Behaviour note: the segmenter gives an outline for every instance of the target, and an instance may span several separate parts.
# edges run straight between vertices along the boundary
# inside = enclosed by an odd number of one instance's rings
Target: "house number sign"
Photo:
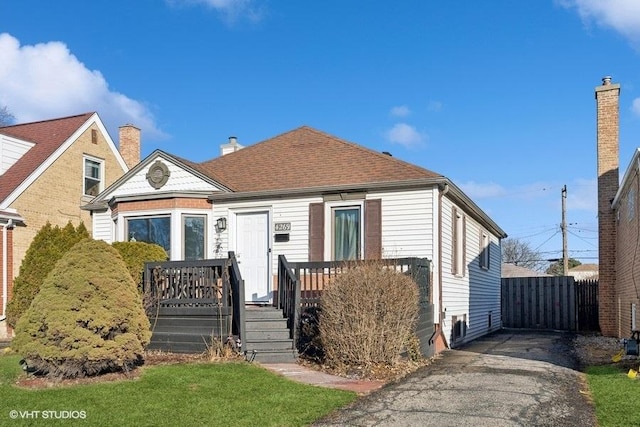
[[[275,223],[274,224],[274,229],[275,233],[282,233],[280,234],[289,233],[291,230],[291,222],[277,222]]]

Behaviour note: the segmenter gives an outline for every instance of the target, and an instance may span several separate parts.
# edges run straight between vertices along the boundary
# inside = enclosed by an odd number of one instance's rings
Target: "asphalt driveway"
[[[388,426],[577,426],[596,426],[593,410],[582,392],[583,388],[580,373],[574,369],[577,365],[570,346],[570,336],[562,333],[540,332],[501,331],[473,342],[459,350],[448,350],[432,364],[416,372],[398,383],[391,384],[359,400],[355,404],[319,421],[313,425]]]

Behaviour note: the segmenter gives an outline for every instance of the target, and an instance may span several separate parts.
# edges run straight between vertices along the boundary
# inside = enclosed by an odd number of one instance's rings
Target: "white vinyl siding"
[[[112,243],[114,240],[113,235],[114,229],[113,225],[113,221],[111,217],[111,210],[105,211],[95,211],[92,215],[92,228],[93,238],[97,240],[102,240],[108,243]]]
[[[34,144],[12,138],[6,136],[0,135],[0,176],[5,172],[31,148]]]
[[[486,232],[471,215],[466,215],[465,276],[452,275],[453,245],[452,232],[453,228],[451,212],[455,205],[448,198],[444,197],[442,209],[443,233],[442,258],[442,269],[443,309],[446,313],[443,328],[450,345],[456,346],[484,335],[489,332],[488,325],[488,317],[491,312],[491,331],[500,328],[501,313],[500,308],[500,265],[501,261],[500,248],[500,241],[498,237],[488,233],[490,248],[489,269],[480,268],[480,240],[482,232]],[[455,342],[451,342],[453,323],[453,318],[463,319],[466,314],[466,335],[461,339]],[[461,207],[455,207],[462,212]]]
[[[108,195],[108,197],[117,196],[137,195],[159,191],[165,192],[196,191],[219,191],[220,189],[176,165],[160,157],[151,160],[148,165],[132,176],[124,183]],[[147,180],[146,176],[150,167],[157,159],[167,165],[170,175],[167,183],[158,190],[154,190]]]
[[[433,200],[434,190],[423,190],[387,193],[373,193],[367,194],[367,198],[375,199],[382,198],[382,250],[383,258],[416,257],[425,257],[433,260],[434,242],[433,218],[434,206]]]

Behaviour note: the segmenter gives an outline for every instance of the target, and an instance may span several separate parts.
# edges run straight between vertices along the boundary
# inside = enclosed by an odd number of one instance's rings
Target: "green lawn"
[[[13,384],[21,372],[17,355],[0,355],[0,425],[161,426],[299,426],[308,424],[337,408],[344,406],[357,398],[354,393],[296,383],[253,365],[243,363],[187,364],[145,367],[140,378],[118,382],[82,385],[35,390],[20,389]],[[85,419],[69,420],[52,420],[52,416],[70,416],[60,411],[84,411]],[[39,419],[34,419],[35,411],[58,411],[37,413]]]
[[[589,385],[594,401],[597,419],[600,427],[635,426],[640,426],[640,379],[629,379],[627,375],[628,369],[623,370],[619,367],[613,366],[597,366],[588,368],[586,372]]]

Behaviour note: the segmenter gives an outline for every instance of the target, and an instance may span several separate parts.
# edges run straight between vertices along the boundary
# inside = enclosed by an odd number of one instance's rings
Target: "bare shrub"
[[[417,284],[409,277],[385,265],[383,261],[361,263],[337,276],[322,293],[319,329],[327,365],[339,368],[352,366],[367,367],[380,364],[393,365],[398,363],[408,340],[413,332],[418,313],[419,292]]]

